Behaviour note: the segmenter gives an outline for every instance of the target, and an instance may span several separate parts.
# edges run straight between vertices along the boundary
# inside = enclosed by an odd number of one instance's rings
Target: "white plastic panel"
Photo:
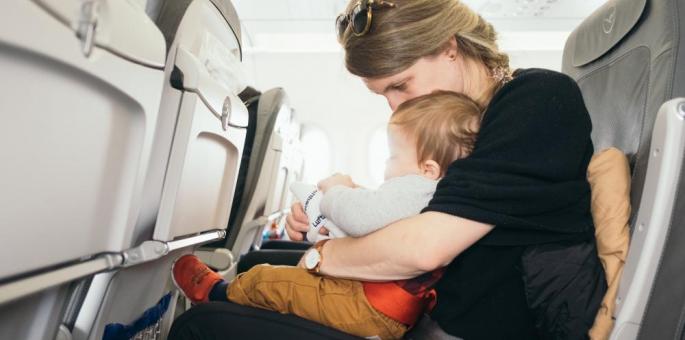
[[[139,204],[141,187],[140,175],[145,173],[161,95],[163,72],[128,61],[96,47],[88,59],[84,56],[74,32],[33,2],[10,0],[4,2],[0,17],[0,66],[4,81],[0,88],[0,113],[3,119],[0,128],[0,227],[0,279],[98,253],[123,250],[126,246]],[[128,25],[135,27],[137,23],[131,20]]]
[[[187,92],[183,98],[167,174],[157,224],[155,228],[154,239],[161,240],[171,240],[176,237],[213,229],[223,229],[227,224],[239,166],[240,157],[246,133],[244,129],[230,127],[224,132],[220,122],[204,104],[197,94]]]
[[[628,256],[622,277],[617,298],[616,323],[611,339],[620,340],[636,339],[663,251],[664,244],[670,228],[676,193],[676,186],[683,163],[683,155],[685,155],[685,98],[667,101],[660,109],[654,126],[647,175],[639,209],[635,224]]]
[[[187,48],[189,52],[211,65],[221,64],[222,62],[217,60],[209,61],[209,56],[213,55],[209,46],[218,43],[223,45],[222,48],[227,50],[235,59],[240,60],[240,45],[231,28],[225,19],[212,3],[208,0],[195,0],[188,8],[180,24],[176,38],[179,44]],[[224,58],[229,58],[229,56],[224,56]]]
[[[143,4],[138,0],[34,0],[64,24],[76,32],[85,40],[86,27],[84,18],[89,15],[92,20],[94,32],[93,39],[95,45],[128,59],[152,67],[163,68],[165,64],[166,49],[163,35],[145,13]],[[92,10],[91,14],[85,13]]]

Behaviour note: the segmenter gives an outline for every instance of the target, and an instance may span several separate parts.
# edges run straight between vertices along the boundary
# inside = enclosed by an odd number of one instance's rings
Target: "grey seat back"
[[[244,185],[244,190],[239,210],[233,224],[229,226],[226,247],[232,250],[233,256],[237,258],[248,250],[261,235],[263,227],[281,217],[283,208],[282,195],[284,184],[283,173],[287,171],[282,163],[284,138],[282,129],[286,123],[290,121],[291,112],[286,93],[280,87],[264,92],[259,98],[257,110],[257,126]]]
[[[646,171],[652,129],[659,107],[669,99],[685,94],[685,68],[682,61],[685,57],[683,44],[680,44],[684,6],[682,0],[610,0],[587,19],[569,37],[565,48],[562,65],[563,72],[576,79],[581,89],[593,122],[593,141],[598,151],[611,146],[619,148],[629,156],[634,175],[631,201],[636,207],[640,197]]]
[[[610,0],[587,19],[569,36],[563,56],[563,71],[576,79],[581,89],[593,122],[593,141],[597,151],[613,146],[622,150],[629,156],[633,174],[631,196],[633,215],[631,219],[632,239],[628,259],[621,282],[617,305],[617,323],[612,336],[618,339],[636,338],[639,331],[643,338],[663,338],[664,332],[675,332],[679,313],[666,313],[655,304],[659,297],[677,293],[661,286],[666,263],[676,259],[670,249],[672,243],[684,241],[671,237],[684,217],[675,208],[685,195],[668,190],[683,185],[680,170],[682,159],[678,138],[680,133],[678,123],[679,101],[665,103],[670,99],[685,96],[685,45],[681,42],[685,34],[685,0]],[[685,291],[678,289],[681,299],[672,307],[680,311],[685,300]],[[685,277],[674,277],[683,288]],[[666,169],[675,173],[669,178],[664,178]],[[664,314],[668,314],[669,321],[664,321]]]
[[[0,154],[3,162],[0,168],[0,319],[0,339],[53,339],[65,312],[71,283],[120,265],[124,259],[117,253],[126,249],[133,236],[142,198],[143,179],[148,168],[155,133],[164,74],[165,48],[163,36],[138,5],[129,2],[101,0],[96,3],[77,0],[43,0],[27,1],[12,0],[4,2],[0,15],[0,69],[4,80],[0,94]]]

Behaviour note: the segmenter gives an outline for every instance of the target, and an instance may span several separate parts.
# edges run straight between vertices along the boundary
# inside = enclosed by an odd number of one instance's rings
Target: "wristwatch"
[[[320,267],[322,260],[322,251],[323,245],[330,239],[326,239],[318,242],[311,248],[306,251],[304,255],[304,264],[306,269],[311,273],[318,274],[320,271]]]

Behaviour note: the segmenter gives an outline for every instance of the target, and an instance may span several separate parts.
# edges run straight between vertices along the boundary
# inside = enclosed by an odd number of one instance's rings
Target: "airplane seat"
[[[238,209],[234,218],[228,226],[228,234],[225,244],[226,249],[230,249],[234,258],[240,257],[261,240],[261,232],[264,227],[279,220],[283,215],[282,193],[284,184],[283,173],[288,171],[282,161],[283,149],[286,136],[284,132],[291,118],[291,111],[285,91],[281,87],[263,92],[253,104],[256,112],[256,128],[244,182],[242,196],[238,205]]]
[[[281,89],[274,89],[263,94],[246,89],[245,96],[251,97],[246,101],[250,115],[250,124],[255,131],[249,128],[235,196],[243,198],[234,200],[228,226],[229,234],[226,241],[217,241],[202,248],[196,254],[228,278],[245,271],[257,264],[266,263],[277,265],[295,264],[301,255],[312,244],[304,242],[294,242],[282,240],[268,240],[263,244],[261,231],[268,227],[279,227],[279,222],[292,201],[292,195],[289,190],[290,183],[300,179],[302,159],[299,147],[299,126],[293,118],[285,92]],[[226,268],[226,262],[231,262],[235,257],[239,260],[236,267]],[[225,253],[225,249],[234,249],[230,256]]]
[[[616,301],[615,323],[611,339],[625,339],[680,338],[682,325],[678,318],[685,310],[685,277],[681,270],[674,270],[684,256],[682,244],[685,240],[683,230],[685,195],[681,194],[685,187],[683,161],[685,130],[685,58],[685,22],[685,0],[610,0],[587,19],[568,38],[563,57],[563,71],[577,81],[593,121],[592,138],[597,152],[609,147],[617,147],[628,155],[632,171],[631,204],[633,208],[631,219],[631,242]]]
[[[241,157],[241,161],[235,188],[234,197],[238,199],[233,200],[227,226],[234,225],[237,215],[241,210],[245,188],[246,179],[248,172],[248,167],[250,163],[250,159],[257,129],[257,118],[258,104],[261,92],[251,87],[248,87],[239,94],[239,98],[242,100],[248,111],[248,124],[246,134],[245,142]],[[219,249],[225,246],[226,240],[222,239],[205,245],[203,248],[209,252],[213,252],[213,249]],[[223,268],[226,266],[217,266],[213,268]],[[232,262],[232,255],[230,255],[229,262]],[[216,265],[212,260],[210,265]]]
[[[247,108],[249,117],[245,143],[241,158],[241,162],[234,196],[238,198],[233,201],[229,218],[228,226],[233,226],[238,214],[241,210],[247,179],[250,160],[257,130],[258,105],[261,92],[249,87],[240,94],[240,98]]]
[[[182,254],[191,252],[200,245],[224,238],[230,211],[248,123],[247,109],[237,94],[245,87],[240,74],[242,54],[238,18],[229,1],[222,0],[159,1],[149,0],[146,12],[161,29],[167,42],[163,89],[159,89],[161,104],[157,123],[160,128],[155,137],[152,171],[145,179],[141,209],[129,247],[124,253],[125,264],[118,270],[96,276],[91,284],[75,323],[75,337],[81,339],[98,339],[118,333],[120,325],[132,325],[150,307],[163,305],[168,308],[161,318],[146,327],[145,332],[153,330],[156,338],[165,337],[175,313],[177,294],[170,279],[170,269],[175,259]],[[171,291],[170,304],[167,296]]]
[[[73,291],[96,273],[116,268],[123,263],[122,253],[133,236],[134,224],[142,197],[143,178],[148,168],[155,133],[164,74],[165,48],[163,36],[141,8],[141,2],[64,0],[4,1],[0,17],[0,64],[6,84],[0,93],[0,111],[4,117],[0,129],[0,152],[3,162],[0,172],[0,289],[0,339],[51,339],[59,334]]]
[[[246,178],[248,171],[248,167],[256,132],[257,118],[257,112],[258,102],[261,92],[249,86],[238,95],[240,99],[246,107],[248,112],[248,125],[246,131],[246,136],[244,146],[242,151],[240,167],[238,173],[234,194],[235,198],[232,203],[228,226],[233,225],[238,213],[241,209],[241,204],[245,188]],[[225,246],[225,239],[206,244],[203,248],[208,253],[213,252],[213,249],[219,249]],[[229,262],[232,262],[232,255],[229,255]],[[224,266],[218,266],[214,269],[220,268],[224,268]],[[204,254],[200,257],[206,257]],[[214,265],[212,262],[210,266]]]

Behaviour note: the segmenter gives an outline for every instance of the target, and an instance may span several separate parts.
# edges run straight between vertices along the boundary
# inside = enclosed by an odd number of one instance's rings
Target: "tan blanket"
[[[592,213],[596,231],[595,231],[599,256],[605,271],[608,288],[593,326],[589,333],[591,340],[608,339],[614,324],[612,317],[615,309],[615,302],[620,278],[627,255],[629,244],[629,228],[628,221],[631,213],[630,198],[630,185],[631,181],[629,165],[626,156],[619,149],[611,148],[594,155],[589,165],[587,177],[592,189]]]

